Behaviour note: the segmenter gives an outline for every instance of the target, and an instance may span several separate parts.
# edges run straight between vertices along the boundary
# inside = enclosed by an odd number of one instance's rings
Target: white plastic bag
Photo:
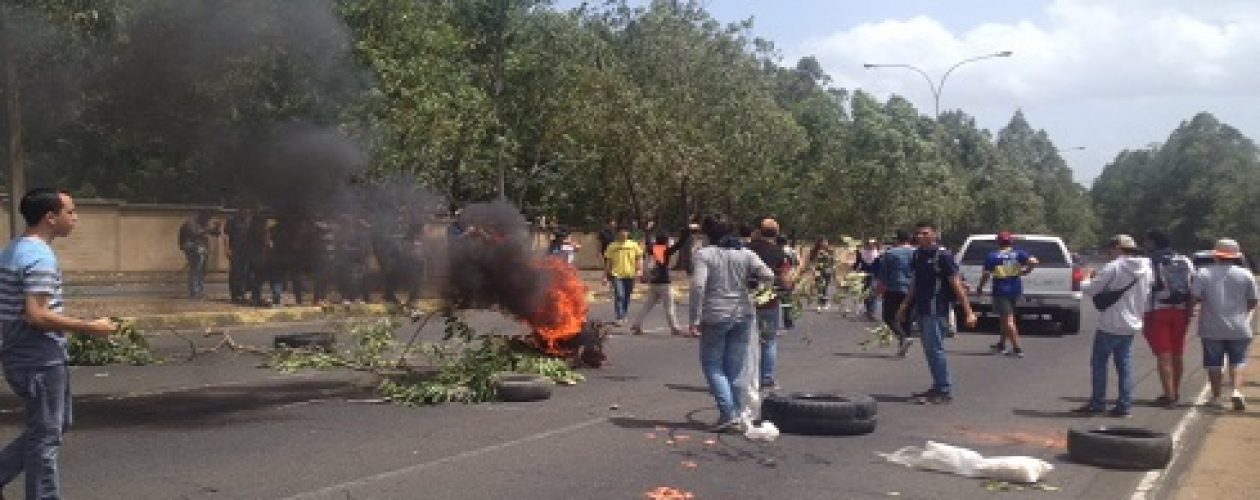
[[[995,480],[1018,483],[1036,483],[1053,469],[1053,465],[1043,460],[1025,456],[986,457],[976,468],[976,472],[979,476]]]
[[[769,442],[773,441],[779,436],[780,432],[778,428],[770,421],[764,421],[758,426],[748,426],[744,436],[751,441],[760,441]]]
[[[745,429],[752,429],[754,421],[760,418],[762,398],[760,391],[760,339],[757,322],[754,316],[751,328],[750,338],[745,355],[745,361],[743,369],[738,377],[741,394],[742,408],[739,409],[740,417]]]
[[[910,467],[947,472],[968,477],[980,477],[1012,482],[1033,483],[1038,481],[1054,468],[1049,462],[1032,457],[1016,456],[985,458],[975,451],[938,442],[928,441],[925,447],[908,446],[889,454],[878,454],[888,461]]]

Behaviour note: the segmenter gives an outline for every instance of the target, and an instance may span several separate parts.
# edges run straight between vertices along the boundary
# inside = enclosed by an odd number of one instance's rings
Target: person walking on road
[[[1031,273],[1038,263],[1037,259],[1027,252],[1014,246],[1014,235],[1008,231],[997,233],[996,242],[999,248],[989,253],[984,262],[983,273],[975,290],[977,296],[982,296],[984,287],[992,278],[992,300],[993,310],[999,315],[1000,333],[999,342],[990,346],[992,352],[1023,358],[1024,352],[1020,343],[1015,308],[1023,292],[1022,277]],[[1011,351],[1006,349],[1006,341],[1010,341]]]
[[[694,270],[689,299],[689,318],[692,335],[700,335],[700,363],[710,390],[718,408],[719,418],[711,429],[715,432],[742,432],[740,418],[743,405],[742,389],[748,382],[741,379],[744,369],[754,321],[754,310],[749,288],[750,281],[767,283],[773,280],[774,274],[755,253],[745,248],[729,222],[717,217],[706,219],[702,227],[710,244],[698,250],[693,257]]]
[[[775,241],[779,233],[779,227],[777,221],[768,218],[763,220],[749,245],[749,247],[774,274],[773,286],[755,300],[760,350],[760,385],[764,388],[776,388],[775,370],[777,361],[777,338],[782,314],[779,293],[790,286],[790,276],[791,262],[781,246]]]
[[[779,290],[778,296],[780,301],[782,325],[784,330],[792,330],[794,326],[794,316],[798,313],[795,309],[793,294],[795,290],[795,284],[801,264],[800,256],[784,235],[779,234],[775,239],[777,245],[781,247],[788,261],[789,265],[785,272],[788,279],[783,283],[784,287]]]
[[[1254,275],[1242,264],[1240,247],[1234,239],[1221,239],[1214,246],[1215,264],[1199,269],[1193,285],[1192,302],[1201,304],[1197,331],[1201,337],[1204,366],[1208,374],[1212,395],[1207,404],[1211,408],[1222,409],[1223,375],[1226,357],[1229,363],[1230,397],[1235,410],[1242,411],[1246,409],[1246,401],[1240,390],[1243,384],[1241,367],[1245,364],[1254,333],[1252,329],[1252,314],[1257,305],[1257,285]]]
[[[938,244],[937,228],[932,224],[923,222],[916,225],[914,233],[918,246],[912,257],[913,277],[910,294],[900,306],[896,318],[897,322],[904,322],[912,311],[920,326],[921,341],[933,381],[932,387],[925,391],[914,395],[918,404],[946,404],[952,402],[952,389],[943,342],[954,302],[958,303],[963,312],[965,324],[970,327],[975,325],[976,317],[971,308],[962,284],[954,258],[948,250]]]
[[[835,276],[836,256],[827,239],[823,238],[817,241],[811,251],[808,259],[814,273],[814,285],[817,303],[817,311],[823,311],[829,309],[829,290]]]
[[[689,244],[690,234],[684,230],[681,238],[671,245],[669,235],[659,232],[650,248],[648,257],[650,266],[644,276],[649,288],[642,308],[631,324],[631,332],[636,335],[643,335],[642,324],[644,319],[659,302],[664,308],[669,329],[673,335],[686,335],[687,331],[679,326],[675,312],[674,290],[670,273],[670,259]]]
[[[24,195],[19,204],[20,212],[27,224],[27,232],[10,242],[0,255],[0,315],[0,360],[6,380],[24,406],[24,431],[0,451],[0,490],[22,472],[25,478],[25,499],[59,499],[59,477],[58,457],[63,435],[72,420],[66,331],[72,331],[106,338],[117,330],[117,325],[107,318],[85,321],[63,315],[62,279],[61,268],[50,244],[55,238],[69,236],[75,227],[78,218],[74,200],[66,192],[37,187]]]
[[[878,240],[872,238],[867,241],[861,250],[852,267],[854,271],[864,273],[862,289],[863,305],[863,315],[869,321],[874,321],[876,307],[879,301],[879,297],[875,292],[875,281],[879,268],[880,258],[882,254]]]
[[[188,271],[188,278],[189,298],[200,299],[205,297],[206,276],[210,245],[210,237],[218,235],[219,231],[218,227],[211,224],[211,213],[207,211],[202,211],[187,219],[180,227],[178,233],[178,241],[180,249],[185,254]]]
[[[1091,395],[1088,403],[1071,411],[1078,414],[1091,415],[1106,412],[1107,362],[1113,358],[1118,376],[1118,396],[1115,405],[1109,414],[1114,417],[1127,417],[1131,416],[1133,378],[1132,369],[1132,344],[1134,335],[1141,332],[1154,278],[1149,259],[1145,258],[1131,236],[1121,234],[1113,237],[1107,247],[1107,254],[1112,259],[1081,286],[1084,294],[1091,297],[1099,313],[1090,361],[1091,369]]]
[[[1180,395],[1179,391],[1183,372],[1183,355],[1191,310],[1189,306],[1195,269],[1191,260],[1173,249],[1169,238],[1162,230],[1152,230],[1147,232],[1147,238],[1153,248],[1149,256],[1155,277],[1149,304],[1144,319],[1143,333],[1155,357],[1163,393],[1155,402],[1171,409],[1177,408]]]
[[[608,245],[604,252],[606,274],[611,277],[613,288],[614,310],[616,324],[620,326],[624,323],[628,314],[630,300],[636,280],[642,275],[643,259],[643,250],[637,241],[631,239],[629,229],[622,227],[618,229],[617,240]]]
[[[886,251],[881,258],[876,292],[882,299],[882,320],[891,329],[898,340],[897,356],[904,357],[914,342],[909,336],[911,329],[911,321],[897,319],[897,313],[901,305],[907,298],[912,283],[914,247],[911,242],[911,235],[904,228],[895,231],[895,245]]]

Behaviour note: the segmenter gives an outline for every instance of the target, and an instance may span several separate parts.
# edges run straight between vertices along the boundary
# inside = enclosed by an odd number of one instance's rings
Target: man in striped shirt
[[[0,360],[6,381],[25,406],[24,432],[0,451],[0,489],[25,471],[25,499],[55,499],[59,497],[58,488],[57,459],[63,432],[71,420],[71,402],[67,367],[66,330],[106,337],[118,329],[111,320],[103,318],[90,321],[75,319],[62,314],[61,274],[55,254],[49,245],[55,238],[69,235],[78,221],[73,199],[66,193],[47,188],[37,188],[27,193],[20,201],[20,211],[27,224],[27,231],[0,252]]]

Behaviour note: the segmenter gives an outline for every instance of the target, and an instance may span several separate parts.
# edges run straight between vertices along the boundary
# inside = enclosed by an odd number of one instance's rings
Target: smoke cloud
[[[500,308],[506,313],[518,318],[528,318],[538,309],[551,283],[551,275],[536,265],[538,255],[533,251],[528,222],[511,203],[500,200],[495,202],[468,205],[459,216],[458,223],[463,227],[463,235],[450,238],[448,260],[449,264],[447,284],[443,291],[444,298],[457,308]]]

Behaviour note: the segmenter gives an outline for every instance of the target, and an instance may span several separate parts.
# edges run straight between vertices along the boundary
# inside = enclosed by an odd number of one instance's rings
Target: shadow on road
[[[909,403],[916,399],[912,396],[893,395],[883,394],[871,394],[870,397],[881,403]]]
[[[704,423],[689,418],[683,422],[657,419],[645,419],[629,417],[610,417],[609,422],[619,427],[629,429],[656,429],[667,428],[671,430],[707,431],[708,425]]]
[[[896,356],[892,353],[864,352],[838,352],[833,355],[837,357],[856,359],[904,359],[901,357]]]
[[[1042,410],[1018,409],[1013,409],[1012,413],[1018,416],[1037,418],[1062,418],[1085,419],[1090,418],[1090,416],[1071,413],[1069,410],[1054,411]]]
[[[214,427],[250,422],[272,421],[282,419],[281,414],[273,412],[265,413],[259,411],[297,403],[334,398],[350,398],[373,397],[371,390],[345,381],[325,381],[296,380],[257,384],[204,387],[182,391],[131,397],[116,397],[76,398],[74,405],[75,416],[72,428],[81,430],[141,427],[168,429],[184,429]],[[22,424],[22,411],[0,414],[0,425],[18,425]],[[0,399],[0,406],[8,408],[21,408],[21,403],[13,395]]]
[[[676,391],[707,394],[709,392],[708,388],[704,386],[700,386],[668,383],[664,386]]]

